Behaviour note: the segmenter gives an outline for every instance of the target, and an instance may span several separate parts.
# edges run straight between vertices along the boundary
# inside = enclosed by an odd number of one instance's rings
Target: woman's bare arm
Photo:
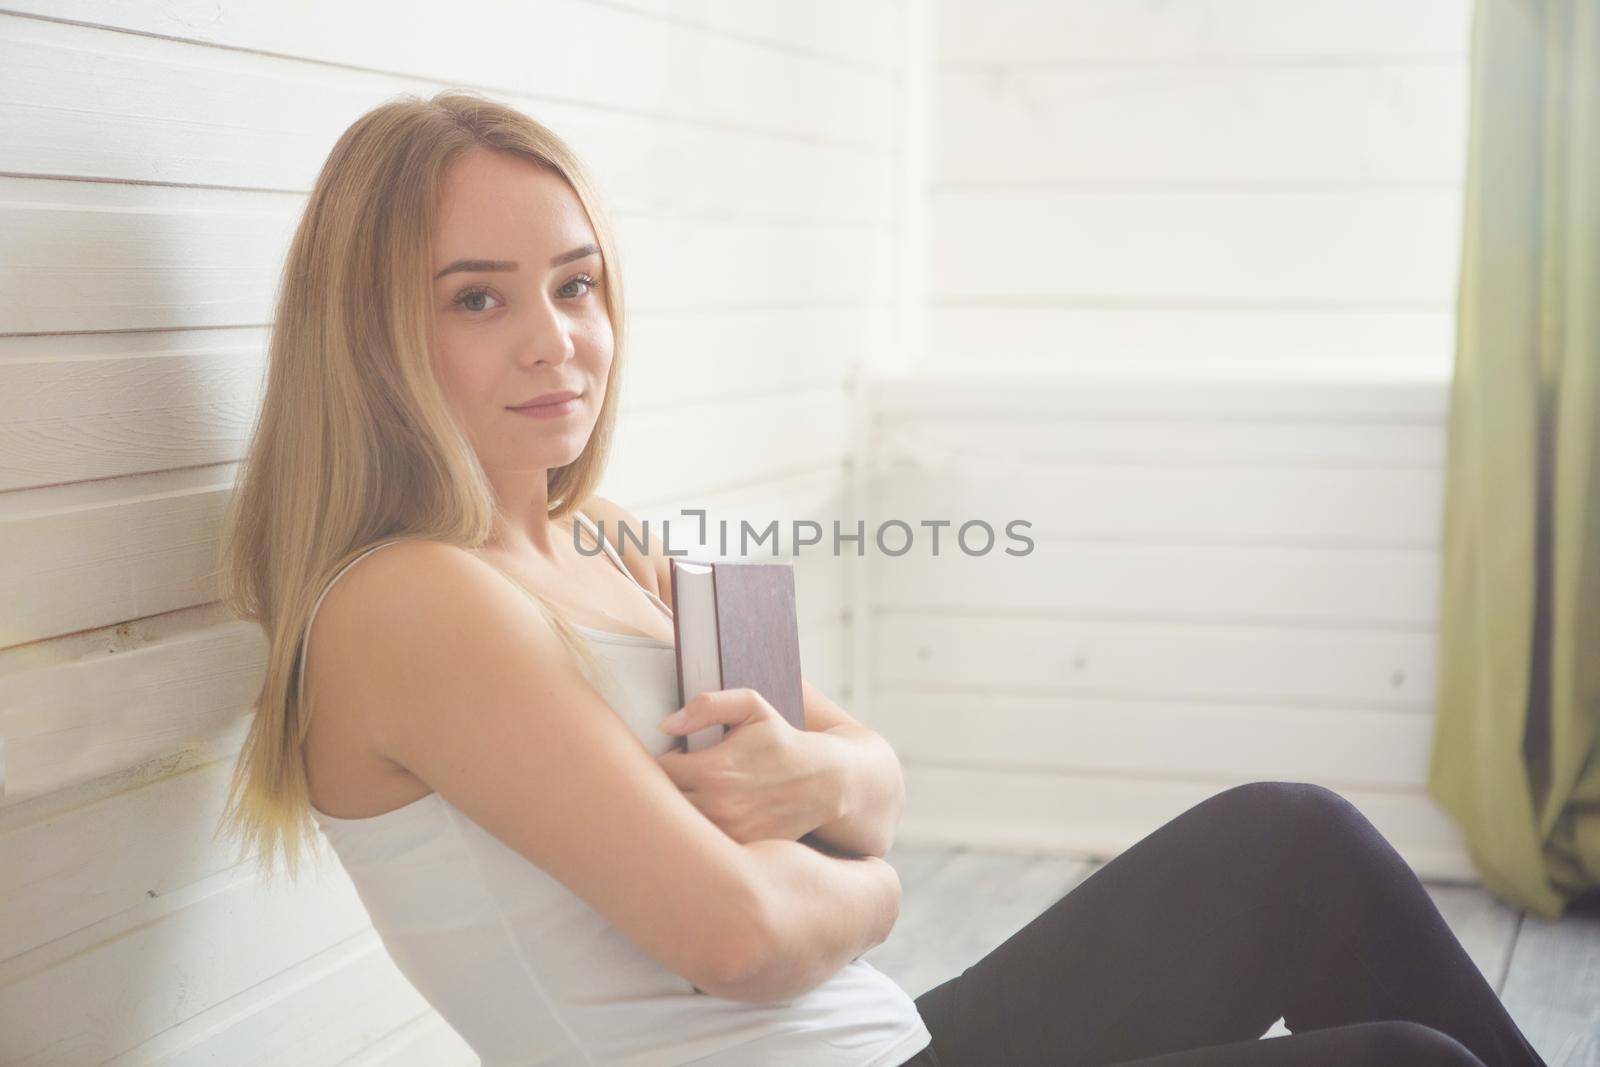
[[[760,1003],[788,999],[813,989],[845,965],[887,939],[899,914],[901,886],[896,869],[880,858],[831,855],[799,842],[763,838],[743,846],[754,857],[765,932],[760,951],[746,974],[733,976],[723,996]]]
[[[330,590],[312,637],[318,696],[352,715],[377,752],[412,773],[477,824],[569,888],[649,956],[701,989],[717,995],[771,957],[768,916],[782,913],[788,897],[775,904],[763,900],[777,872],[707,819],[676,787],[640,740],[595,690],[536,606],[505,577],[472,555],[439,542],[397,544],[364,560]],[[819,870],[791,862],[789,871],[819,890],[829,883]],[[850,879],[841,873],[832,884],[843,894]]]

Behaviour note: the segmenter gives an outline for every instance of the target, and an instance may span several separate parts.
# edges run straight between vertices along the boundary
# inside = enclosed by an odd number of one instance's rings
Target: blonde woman
[[[399,98],[364,115],[340,138],[316,181],[284,267],[261,415],[225,525],[221,595],[269,636],[266,677],[230,789],[223,822],[268,870],[295,872],[316,828],[331,842],[395,964],[489,1066],[547,1064],[866,1067],[1102,1063],[1159,1055],[1161,1064],[1374,1062],[1539,1063],[1412,876],[1350,804],[1315,786],[1253,782],[1199,804],[1113,860],[978,964],[915,1000],[859,957],[886,939],[899,913],[900,881],[882,857],[904,798],[892,749],[807,684],[803,731],[747,690],[728,690],[677,708],[665,555],[620,552],[603,530],[642,523],[593,492],[608,456],[623,362],[623,296],[617,247],[589,177],[563,141],[524,114],[470,93],[428,99]],[[717,721],[733,726],[712,760],[677,752],[679,737]],[[1254,1041],[1280,1015],[1300,1034]]]

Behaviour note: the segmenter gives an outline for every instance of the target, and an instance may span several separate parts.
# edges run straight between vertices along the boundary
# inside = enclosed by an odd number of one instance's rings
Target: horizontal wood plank
[[[965,439],[927,434],[897,453],[906,465],[874,481],[873,518],[910,520],[938,501],[954,526],[970,517],[1027,517],[1030,537],[1176,543],[1436,548],[1442,536],[1444,473],[1436,467],[1257,466],[1091,460],[1067,464],[1022,459],[1006,446],[1023,438],[1014,422],[1010,434],[985,435],[981,426],[966,426]],[[1045,433],[1034,434],[1035,447],[1072,449],[1074,441],[1044,444]]]
[[[152,899],[143,910],[155,913],[141,921],[140,910],[124,913],[29,954],[0,962],[0,1054],[8,1063],[61,1064],[102,1063],[209,1008],[254,989],[266,980],[371,927],[369,918],[349,882],[267,888],[251,874],[228,871],[169,900]],[[189,947],[174,956],[176,946]]]
[[[1198,184],[1266,189],[1280,185],[1338,189],[1393,184],[1454,188],[1461,185],[1466,144],[1467,64],[1463,62],[1406,65],[1126,66],[951,65],[941,68],[934,91],[940,131],[931,179],[937,188],[971,187],[1012,188],[1055,184],[1123,187]]]
[[[891,140],[896,99],[890,70],[774,47],[759,40],[711,32],[685,22],[644,17],[637,12],[581,0],[538,0],[530,5],[500,1],[470,21],[447,9],[417,9],[403,19],[390,18],[375,3],[350,3],[289,18],[247,5],[209,6],[196,0],[168,3],[151,0],[34,0],[12,6],[12,10],[143,35],[216,46],[190,62],[199,80],[220,66],[249,70],[239,51],[308,61],[337,83],[335,68],[352,68],[395,76],[424,77],[493,94],[512,93],[557,100],[582,99],[587,105],[660,118],[684,118],[842,144],[885,144]],[[516,47],[485,47],[481,27],[498,22],[560,28],[558,32],[519,33]]]
[[[1081,858],[1110,859],[1192,805],[1244,780],[1219,776],[1199,780],[1128,776],[1121,772],[1099,775],[935,766],[912,763],[906,767],[907,809],[896,840],[912,846],[944,845],[1048,851]],[[1453,822],[1424,794],[1348,788],[1336,790],[1359,807],[1420,877],[1446,882],[1477,882],[1464,842]]]
[[[1445,428],[1442,422],[1339,422],[1287,416],[1280,419],[1216,417],[1211,419],[1110,412],[1047,412],[882,416],[874,425],[874,499],[886,492],[900,494],[899,482],[948,473],[951,478],[983,479],[984,472],[1008,476],[994,491],[1004,492],[1038,473],[1057,477],[1175,478],[1262,479],[1370,478],[1381,486],[1384,472],[1397,479],[1438,480],[1445,460]],[[1081,514],[1070,497],[1055,506]],[[878,510],[891,514],[893,506],[881,502]]]
[[[1304,4],[1288,8],[1272,0],[1185,0],[1181,3],[1123,3],[1116,0],[1010,0],[1000,9],[979,0],[940,0],[941,56],[948,62],[999,63],[1177,63],[1213,65],[1256,62],[1303,65],[1324,62],[1406,63],[1433,60],[1465,60],[1470,44],[1470,0],[1410,0],[1402,5],[1386,0],[1347,0],[1335,6]]]
[[[426,98],[449,86],[444,82],[361,70],[43,20],[0,15],[0,53],[16,88],[0,105],[0,122],[8,131],[8,173],[306,193],[340,134],[364,112],[404,93]],[[620,110],[573,99],[570,95],[491,94],[553,129],[584,160],[612,213],[848,223],[883,226],[893,222],[887,191],[894,158],[875,142],[839,143],[705,121],[700,111],[681,102],[688,87],[678,82],[650,98],[650,106],[675,112],[670,116]],[[837,79],[857,77],[835,67],[835,74],[814,79],[812,101],[826,101]],[[93,76],[63,79],[58,72],[92,66]],[[705,159],[727,160],[728,165],[707,169]],[[109,97],[120,101],[115,112],[101,106]],[[890,89],[861,87],[869,98]]]
[[[332,946],[250,989],[240,1003],[225,1000],[105,1062],[107,1067],[133,1067],[150,1063],[162,1067],[206,1067],[224,1062],[232,1067],[269,1067],[287,1062],[306,1067],[344,1067],[356,1058],[385,1045],[391,1035],[423,1026],[444,1028],[433,1064],[477,1065],[477,1058],[396,968],[375,931],[368,929]]]
[[[1336,191],[1106,189],[934,189],[930,194],[930,288],[935,299],[1045,305],[1053,303],[1199,307],[1216,306],[1446,310],[1454,304],[1460,241],[1461,194],[1455,189],[1366,188]]]
[[[1449,410],[1449,384],[1435,381],[1358,381],[1335,383],[1258,380],[1213,381],[1189,378],[1157,382],[1121,379],[1112,368],[1097,381],[1083,382],[1052,378],[958,380],[950,376],[888,376],[870,381],[872,409],[877,420],[937,414],[957,417],[1042,415],[1102,419],[1163,417],[1169,421],[1294,422],[1308,426],[1326,423],[1365,427],[1395,423],[1441,424]]]
[[[871,67],[892,67],[899,5],[893,0],[815,0],[799,6],[785,0],[615,0],[613,5],[690,25],[708,32],[750,39],[789,50],[809,52]]]
[[[1167,700],[1127,699],[1106,694],[1040,695],[951,689],[908,691],[878,688],[873,705],[873,724],[906,759],[920,764],[1010,770],[1255,779],[1315,780],[1355,787],[1422,790],[1426,783],[1433,731],[1432,716],[1412,712],[1210,703],[1180,697]]]
[[[1080,541],[1033,538],[1020,527],[1008,534],[1007,526],[1028,516],[961,517],[946,530],[937,558],[931,554],[931,531],[917,528],[922,519],[949,518],[945,513],[911,516],[914,540],[906,556],[875,555],[870,569],[872,603],[880,610],[1010,611],[1038,616],[1053,614],[1121,620],[1192,621],[1415,630],[1437,625],[1439,566],[1437,550],[1343,546],[1294,547]],[[959,527],[987,521],[994,545],[986,554],[967,555],[958,548]],[[980,525],[972,525],[965,536],[969,552],[981,552],[990,539]],[[907,540],[902,529],[879,526],[890,549],[898,549]]]
[[[1369,628],[1301,627],[1233,624],[1205,616],[1183,623],[1022,615],[1006,611],[888,610],[880,607],[874,614],[875,679],[881,686],[937,691],[943,687],[964,692],[969,700],[1028,693],[1075,697],[1235,703],[1272,708],[1358,709],[1426,714],[1435,700],[1437,639],[1433,632],[1386,632]]]
[[[1067,377],[1093,382],[1113,367],[1119,376],[1140,378],[1155,386],[1196,378],[1221,381],[1278,380],[1324,383],[1391,381],[1406,379],[1448,382],[1454,358],[1455,320],[1453,307],[1315,309],[1250,306],[1171,307],[1152,305],[1035,306],[1022,302],[967,306],[957,300],[933,302],[927,314],[927,345],[918,370],[967,381],[984,377],[974,371],[1003,355],[1010,373],[1019,378]]]

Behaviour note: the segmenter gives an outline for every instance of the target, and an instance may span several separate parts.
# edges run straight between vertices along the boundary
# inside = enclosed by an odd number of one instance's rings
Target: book
[[[796,729],[805,730],[796,600],[793,565],[785,562],[745,561],[681,561],[673,558],[670,571],[679,707],[704,691],[747,687],[756,690]],[[719,742],[727,730],[725,725],[716,724],[685,736],[685,750],[696,753]]]

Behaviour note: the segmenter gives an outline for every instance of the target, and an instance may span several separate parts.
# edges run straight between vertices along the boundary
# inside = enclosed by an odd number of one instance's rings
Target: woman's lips
[[[534,418],[549,419],[563,416],[577,410],[581,396],[554,403],[530,405],[524,407],[508,409],[515,413]]]

